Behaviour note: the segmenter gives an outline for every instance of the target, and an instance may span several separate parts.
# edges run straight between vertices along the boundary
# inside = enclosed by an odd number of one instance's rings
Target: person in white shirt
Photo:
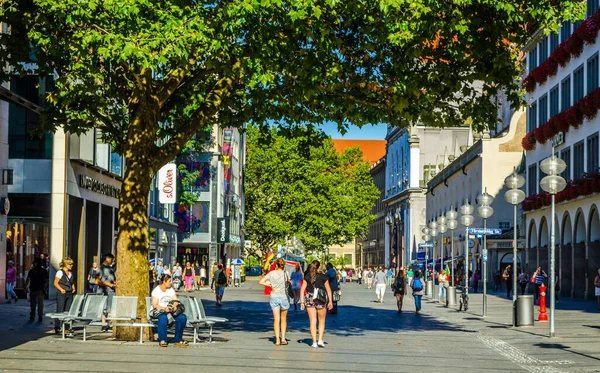
[[[173,314],[173,317],[175,321],[175,331],[174,342],[176,346],[183,347],[188,346],[187,342],[183,341],[183,333],[187,320],[186,314],[182,313],[175,316],[173,313],[176,311],[178,302],[176,293],[172,286],[172,279],[170,275],[164,274],[159,279],[159,284],[152,292],[152,308],[161,311],[158,315],[158,327],[159,345],[162,347],[168,347],[167,338],[168,318],[169,314]]]
[[[342,278],[342,283],[346,283],[347,279],[347,273],[345,269],[342,269],[340,272],[340,274]]]

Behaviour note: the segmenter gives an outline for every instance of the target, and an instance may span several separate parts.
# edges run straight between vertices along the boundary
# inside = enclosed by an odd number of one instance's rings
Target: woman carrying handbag
[[[319,272],[320,262],[316,260],[309,265],[302,284],[301,291],[301,298],[300,302],[302,310],[306,308],[310,321],[310,331],[313,343],[312,348],[324,348],[325,346],[323,339],[325,330],[325,323],[327,311],[333,308],[331,287],[327,276]],[[318,336],[319,338],[317,342],[317,320],[318,322]]]

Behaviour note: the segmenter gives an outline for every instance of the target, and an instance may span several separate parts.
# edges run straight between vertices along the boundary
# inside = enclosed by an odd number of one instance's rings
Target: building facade
[[[495,212],[487,220],[487,228],[501,228],[502,234],[487,237],[488,261],[488,279],[496,270],[503,270],[507,265],[512,263],[512,237],[514,225],[513,206],[505,201],[504,194],[507,190],[504,185],[504,179],[518,167],[522,160],[522,141],[526,124],[524,111],[514,113],[507,132],[498,133],[498,137],[490,138],[489,133],[475,134],[475,142],[445,166],[427,183],[426,214],[425,222],[420,229],[452,209],[456,211],[467,202],[476,208],[473,214],[475,219],[471,227],[476,228],[484,228],[483,220],[477,213],[477,197],[486,191],[495,198],[491,206]],[[476,270],[482,271],[482,245],[483,237],[472,235],[467,237],[465,227],[460,225],[453,232],[449,231],[432,238],[434,243],[434,249],[429,251],[428,258],[434,258],[438,264],[442,258],[447,262],[453,255],[455,259],[454,268],[464,268],[465,247],[469,247],[469,268],[471,273]],[[522,265],[522,259],[517,260]],[[450,250],[454,246],[454,253]]]
[[[369,225],[369,230],[366,236],[357,243],[355,256],[356,258],[356,267],[360,268],[375,267],[385,265],[385,242],[384,238],[385,222],[385,207],[383,202],[385,193],[386,161],[385,156],[372,165],[370,170],[371,176],[375,185],[379,190],[379,196],[375,204],[371,210],[371,214],[374,215],[374,219]]]
[[[468,126],[447,129],[433,128],[416,125],[408,128],[389,127],[386,139],[386,169],[384,199],[386,226],[384,230],[385,266],[396,267],[398,263],[406,265],[417,259],[417,249],[422,237],[421,230],[425,223],[426,217],[426,206],[425,189],[429,180],[435,176],[437,172],[468,147],[470,130]]]
[[[562,297],[590,298],[594,296],[593,280],[600,266],[600,222],[598,208],[600,201],[600,160],[599,141],[600,119],[596,114],[600,104],[599,78],[600,74],[599,54],[600,50],[597,33],[600,16],[598,0],[587,0],[587,20],[572,24],[568,21],[562,25],[558,33],[545,36],[538,32],[524,49],[527,56],[526,98],[530,106],[527,111],[527,134],[524,143],[526,150],[526,193],[528,197],[522,205],[525,212],[527,254],[526,259],[531,269],[540,266],[549,274],[550,255],[549,250],[551,223],[554,218],[556,235],[556,271]],[[540,181],[545,175],[540,169],[540,163],[553,153],[565,161],[567,168],[561,175],[568,183],[566,189],[556,196],[556,215],[551,216],[550,199],[540,187]],[[573,45],[581,45],[580,49],[573,50]]]

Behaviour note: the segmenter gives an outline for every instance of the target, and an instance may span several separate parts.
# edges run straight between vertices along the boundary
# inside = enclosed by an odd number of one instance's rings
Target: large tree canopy
[[[47,93],[44,118],[45,129],[53,130],[60,126],[74,134],[96,126],[125,158],[127,164],[120,199],[117,249],[119,286],[116,294],[139,295],[139,315],[144,315],[143,299],[147,291],[147,199],[152,177],[162,165],[172,160],[194,133],[217,122],[224,126],[240,126],[246,122],[288,124],[334,122],[341,126],[382,122],[400,126],[418,120],[427,125],[451,126],[471,119],[475,126],[493,125],[497,117],[492,97],[499,86],[506,90],[509,99],[518,105],[519,46],[530,37],[525,25],[535,24],[544,29],[557,28],[560,21],[581,16],[584,3],[578,0],[240,0],[4,0],[0,2],[0,21],[10,25],[10,33],[0,33],[0,66],[11,66],[10,71],[0,70],[0,83],[15,73],[55,74],[54,88]]]
[[[248,153],[246,175],[246,228],[253,243],[251,253],[256,256],[256,250],[266,251],[276,244],[285,242],[285,237],[295,235],[301,239],[308,253],[319,251],[334,244],[342,244],[366,232],[372,217],[369,212],[379,194],[370,176],[369,165],[362,157],[362,152],[357,148],[351,148],[338,155],[331,139],[320,139],[322,135],[312,130],[297,131],[294,137],[278,136],[276,128],[264,133],[255,127],[250,127],[248,133]]]

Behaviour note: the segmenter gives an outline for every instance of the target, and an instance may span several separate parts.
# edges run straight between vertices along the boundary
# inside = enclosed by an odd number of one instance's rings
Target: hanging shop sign
[[[217,218],[217,242],[220,243],[226,243],[230,242],[229,219],[230,221],[229,217],[225,217],[227,218]]]
[[[158,176],[159,202],[163,204],[172,204],[176,203],[176,186],[177,164],[169,163],[161,168],[159,171]]]

